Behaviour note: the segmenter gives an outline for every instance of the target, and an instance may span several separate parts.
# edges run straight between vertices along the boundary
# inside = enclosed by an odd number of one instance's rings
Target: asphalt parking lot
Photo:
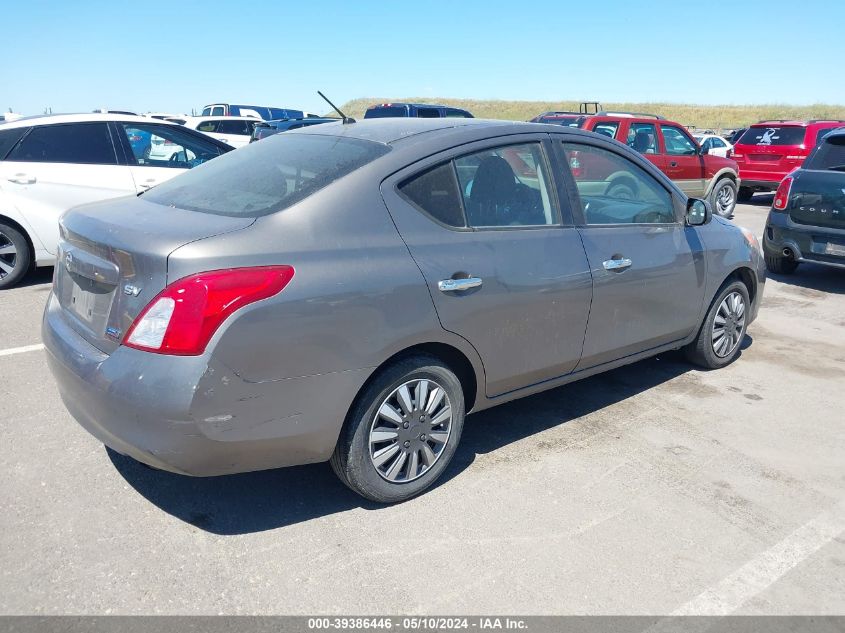
[[[656,614],[687,613],[844,614],[845,606],[845,271],[806,265],[791,277],[769,278],[759,319],[751,326],[740,359],[723,371],[699,372],[672,353],[469,417],[459,452],[442,483],[416,500],[388,508],[367,503],[342,486],[326,464],[221,478],[193,479],[155,471],[108,451],[69,417],[60,401],[41,350],[6,352],[40,343],[40,316],[49,290],[50,270],[37,273],[23,286],[0,293],[0,447],[0,614],[244,614],[472,614]],[[739,206],[734,220],[761,235],[771,196],[757,196],[752,204]]]

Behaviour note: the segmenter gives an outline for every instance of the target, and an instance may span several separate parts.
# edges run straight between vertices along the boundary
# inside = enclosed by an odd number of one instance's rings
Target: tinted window
[[[737,143],[751,145],[763,145],[767,146],[776,145],[799,145],[804,143],[806,128],[797,126],[765,126],[761,127],[752,127],[745,131]]]
[[[555,116],[548,116],[540,117],[537,122],[543,123],[554,124],[571,127],[579,127],[582,120],[580,116],[567,117]]]
[[[382,144],[362,140],[319,135],[278,134],[257,143],[253,143],[154,188],[144,195],[145,199],[162,205],[221,215],[257,217],[282,210],[306,198],[328,185],[388,152],[389,148]]]
[[[247,126],[247,122],[238,120],[221,120],[218,125],[218,132],[222,134],[247,135],[251,133]]]
[[[365,112],[364,118],[376,118],[399,117],[404,117],[408,116],[406,108],[403,106],[392,106],[390,107],[377,107],[369,109]]]
[[[832,127],[830,128],[823,128],[818,130],[817,133],[815,144],[818,145],[828,133],[837,128],[838,127]],[[0,156],[2,156],[2,153],[0,153]]]
[[[8,130],[0,130],[0,160],[3,160],[6,155],[11,149],[21,138],[29,128],[25,127]]]
[[[453,164],[449,162],[429,170],[402,183],[399,187],[400,192],[418,207],[437,220],[450,226],[457,227],[464,227],[465,223],[459,190]]]
[[[199,165],[224,153],[214,142],[198,133],[192,133],[184,128],[175,125],[137,124],[120,124],[130,143],[136,163],[143,166],[167,167],[189,169]]]
[[[459,109],[451,108],[447,108],[445,111],[445,117],[462,118],[473,118],[471,114],[465,111]]]
[[[710,140],[711,142],[711,146],[715,148],[722,148],[726,147],[726,146],[725,142],[721,139],[716,137],[712,137]]]
[[[596,133],[601,134],[610,138],[615,138],[619,126],[619,122],[604,122],[598,124],[594,127],[592,131]],[[577,121],[575,125],[577,127]]]
[[[666,155],[697,155],[697,149],[692,140],[683,132],[679,128],[663,125],[662,129]]]
[[[6,159],[15,161],[113,165],[117,162],[107,123],[76,123],[69,124],[34,127],[24,140],[13,149]]]
[[[416,113],[417,118],[440,118],[441,116],[439,109],[433,108],[417,108]]]
[[[657,153],[657,143],[656,128],[654,124],[648,123],[632,123],[629,128],[627,139],[627,145],[637,151],[644,154],[653,154]]]
[[[540,144],[531,143],[502,147],[475,153],[456,159],[455,163],[468,224],[475,227],[532,226],[554,224],[555,219],[549,193],[551,187]]]
[[[196,130],[207,133],[215,133],[218,128],[218,121],[205,121],[198,124]]]
[[[827,139],[822,142],[806,162],[806,169],[845,171],[845,136],[839,135]]]
[[[671,195],[657,180],[631,161],[613,152],[592,146],[574,143],[563,143],[567,163],[575,181],[586,223],[595,225],[616,224],[627,224],[670,223],[675,222],[675,218]]]

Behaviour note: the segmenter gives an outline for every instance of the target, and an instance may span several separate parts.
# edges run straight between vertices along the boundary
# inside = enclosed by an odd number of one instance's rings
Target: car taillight
[[[801,160],[803,161],[805,157],[802,155],[787,155],[785,158],[788,160]]]
[[[785,210],[788,204],[789,196],[793,179],[794,178],[788,176],[783,179],[778,187],[774,198],[773,209],[780,211]]]
[[[294,268],[290,266],[268,266],[209,271],[192,275],[176,281],[168,286],[151,301],[135,320],[127,332],[122,344],[137,349],[161,354],[182,355],[198,355],[203,353],[209,341],[219,327],[229,316],[242,307],[275,295],[282,291],[294,276]]]
[[[726,157],[728,158],[732,158],[734,155],[733,149],[728,149],[726,153]]]

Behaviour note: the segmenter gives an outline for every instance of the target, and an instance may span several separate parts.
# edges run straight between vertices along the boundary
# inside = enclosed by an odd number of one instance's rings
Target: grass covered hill
[[[605,110],[617,110],[657,114],[687,126],[692,125],[701,128],[725,129],[743,127],[763,119],[814,119],[829,118],[845,120],[845,105],[818,104],[803,106],[770,104],[766,105],[704,105],[665,103],[608,103],[601,103]],[[556,110],[578,110],[580,102],[570,101],[551,102],[457,99],[438,97],[369,97],[355,99],[344,104],[341,109],[351,117],[361,117],[368,105],[392,102],[414,102],[443,104],[467,109],[479,118],[518,120],[527,120],[542,112]]]

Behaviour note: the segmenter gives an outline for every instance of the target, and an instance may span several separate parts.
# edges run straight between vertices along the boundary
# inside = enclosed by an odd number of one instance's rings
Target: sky
[[[278,106],[323,113],[329,110],[315,92],[322,89],[337,105],[357,97],[430,96],[479,99],[726,104],[775,103],[845,103],[845,34],[845,0],[701,0],[508,2],[465,0],[321,2],[218,1],[190,2],[73,0],[61,2],[0,0],[3,46],[0,61],[0,110],[22,113],[89,111],[98,108],[189,113],[215,102]]]

